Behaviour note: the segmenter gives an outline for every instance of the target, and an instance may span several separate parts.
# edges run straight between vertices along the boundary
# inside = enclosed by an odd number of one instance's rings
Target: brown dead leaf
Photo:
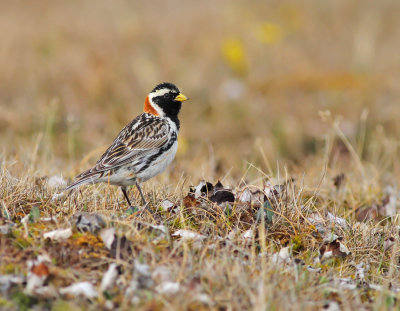
[[[375,220],[379,221],[383,219],[384,217],[388,216],[387,207],[390,201],[390,196],[385,196],[383,199],[381,204],[373,203],[372,205],[368,206],[361,207],[356,210],[356,219],[361,222],[364,221],[371,220]]]
[[[221,204],[225,202],[232,202],[232,204],[235,200],[235,197],[233,193],[229,190],[225,189],[220,189],[222,190],[217,190],[209,197],[210,201],[215,202],[213,203]]]
[[[200,182],[196,187],[192,188],[190,188],[189,193],[190,194],[194,194],[195,199],[196,198],[203,197],[208,197],[210,193],[211,194],[214,189],[214,187],[211,182],[201,181]]]
[[[189,194],[185,197],[184,197],[183,201],[183,205],[186,207],[195,207],[198,203],[194,196],[195,195]]]
[[[193,198],[196,199],[202,198],[207,199],[215,203],[220,204],[226,202],[235,202],[235,196],[231,190],[224,188],[223,184],[219,181],[214,185],[211,183],[206,181],[202,181],[195,187],[190,189],[189,194],[185,197],[184,201],[186,207],[192,207],[197,205],[194,205]]]
[[[268,182],[264,185],[264,193],[266,197],[270,202],[272,204],[273,204],[283,198],[286,192],[287,186],[290,183],[294,182],[293,178],[289,180],[284,184],[280,185],[273,185],[272,183]]]
[[[373,204],[373,205],[365,207],[358,208],[356,211],[356,220],[360,222],[368,220],[377,220],[379,217],[379,213],[378,208],[376,204]]]
[[[50,274],[49,269],[45,263],[43,262],[40,263],[36,265],[32,266],[31,271],[34,274],[40,277],[46,277]]]
[[[386,238],[384,242],[384,250],[385,252],[391,249],[395,243],[396,240],[395,237],[391,236],[387,238]]]
[[[339,237],[335,236],[331,241],[326,241],[321,247],[319,251],[320,253],[321,258],[325,258],[336,257],[342,258],[347,256],[351,254],[347,247],[342,243],[343,237]]]
[[[167,199],[163,200],[160,204],[160,205],[162,209],[162,210],[167,211],[171,211],[175,208],[177,207],[175,203]]]
[[[110,256],[113,258],[122,259],[126,259],[126,260],[131,257],[133,250],[132,242],[129,240],[124,236],[120,237],[115,238],[111,246],[110,252]]]
[[[346,174],[342,173],[336,176],[332,179],[335,187],[338,191],[340,189],[342,185],[345,180],[345,175]]]

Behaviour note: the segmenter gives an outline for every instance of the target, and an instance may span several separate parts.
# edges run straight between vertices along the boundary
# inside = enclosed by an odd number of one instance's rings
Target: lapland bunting
[[[74,181],[65,190],[71,190],[82,185],[103,182],[120,186],[124,196],[131,207],[131,203],[127,194],[127,186],[136,185],[145,206],[147,204],[139,184],[151,178],[164,171],[174,158],[176,153],[178,144],[177,137],[180,126],[178,115],[181,109],[182,102],[186,101],[187,97],[181,93],[173,83],[161,83],[154,88],[145,99],[144,106],[144,112],[138,116],[122,129],[111,145],[105,152],[94,166],[75,177]]]

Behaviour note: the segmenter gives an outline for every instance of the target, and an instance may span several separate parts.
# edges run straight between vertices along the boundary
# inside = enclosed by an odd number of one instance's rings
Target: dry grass
[[[8,234],[0,233],[0,276],[14,276],[29,283],[32,273],[28,262],[48,256],[45,287],[55,289],[57,295],[39,295],[37,289],[29,291],[25,282],[6,287],[0,277],[0,308],[5,310],[36,309],[71,310],[88,309],[189,310],[319,310],[325,306],[334,310],[336,301],[341,310],[387,310],[399,308],[399,221],[397,214],[400,206],[398,153],[400,129],[398,125],[400,86],[398,51],[400,26],[398,1],[303,1],[301,5],[294,1],[217,1],[174,1],[129,2],[119,1],[90,3],[43,1],[35,5],[17,1],[1,1],[0,6],[0,135],[1,142],[0,225]],[[179,152],[169,171],[143,185],[150,203],[150,212],[130,213],[119,190],[105,185],[84,187],[67,199],[53,197],[61,190],[51,185],[49,178],[61,175],[71,177],[94,162],[122,126],[139,113],[146,93],[157,83],[164,80],[176,83],[192,101],[183,107]],[[274,215],[272,219],[260,217],[264,202],[222,204],[186,198],[189,188],[203,179],[221,183],[232,188],[237,198],[245,187],[264,190],[264,184],[285,185],[285,194],[270,199]],[[71,237],[61,242],[45,240],[42,233],[75,225],[77,212],[102,214],[106,228],[115,228],[119,243],[109,250],[98,233],[79,232],[75,227]],[[319,251],[329,233],[335,233],[352,254],[322,258]],[[81,281],[90,281],[100,296],[94,298],[73,298],[58,290]],[[112,262],[121,269],[117,281],[103,293],[100,289],[102,278]],[[181,229],[190,230],[204,236],[199,242],[173,235]],[[354,266],[362,262],[370,267],[363,278]],[[161,206],[166,198],[176,204],[176,209],[164,211]],[[328,212],[347,220],[347,225],[330,220]],[[177,290],[163,288],[166,281],[180,284]],[[154,225],[165,226],[166,232],[159,231]],[[275,261],[280,251],[283,258]]]
[[[3,293],[4,297],[0,302],[5,309],[34,307],[40,309],[52,306],[56,310],[95,307],[128,309],[133,306],[140,310],[159,309],[188,310],[211,309],[215,310],[282,309],[294,309],[316,310],[337,301],[341,309],[392,309],[397,305],[399,269],[398,232],[398,190],[389,191],[384,188],[395,183],[394,175],[379,172],[379,163],[361,161],[355,152],[354,158],[347,152],[337,155],[328,143],[336,136],[334,127],[325,147],[326,153],[318,155],[303,173],[280,171],[280,175],[265,175],[261,170],[251,175],[258,175],[257,179],[230,184],[238,200],[227,209],[227,203],[216,204],[207,200],[195,201],[186,197],[189,187],[188,181],[182,180],[174,188],[155,182],[145,184],[146,195],[151,202],[150,211],[127,213],[128,208],[119,190],[105,185],[85,187],[67,199],[54,197],[60,190],[49,185],[51,181],[33,168],[29,168],[30,161],[4,161],[1,178],[2,223],[4,227],[11,223],[11,231],[6,235],[0,235],[1,274],[19,276],[29,272],[28,262],[45,255],[51,259],[45,265],[50,269],[46,285],[59,289],[78,282],[90,281],[99,293],[99,297],[90,299],[78,298],[58,294],[54,297],[42,296],[37,293],[28,293],[25,284],[18,284]],[[105,221],[107,228],[115,228],[117,236],[128,240],[110,249],[106,247],[99,233],[80,232],[75,228],[71,237],[59,242],[45,239],[42,233],[75,225],[74,215],[82,211],[100,214]],[[271,223],[258,215],[263,210],[256,199],[251,204],[238,202],[241,191],[247,187],[252,190],[263,189],[266,180],[281,184],[288,180],[283,193],[269,199],[274,215]],[[321,257],[320,250],[327,236],[334,233],[344,239],[340,242],[352,253],[344,257],[334,252],[333,257]],[[111,263],[117,263],[121,270],[118,280],[102,294],[100,288],[101,280]],[[174,235],[180,228],[204,235],[200,240],[185,239]],[[355,265],[362,263],[370,267],[363,279],[357,275]],[[179,284],[179,290],[162,292],[166,281]],[[328,211],[347,220],[345,225],[329,219]],[[164,211],[162,207],[165,198],[176,204],[176,208]],[[139,263],[147,265],[150,275],[141,276]],[[336,187],[333,179],[343,172],[345,177]],[[283,250],[288,250],[288,255],[277,261],[276,255]],[[364,209],[370,210],[370,216],[365,219],[359,213]],[[6,167],[25,174],[16,178]],[[347,288],[343,283],[348,277],[353,288]],[[25,228],[21,219],[32,217]],[[322,218],[317,224],[312,221],[317,215]],[[165,233],[153,226],[165,226]],[[389,156],[392,150],[384,150],[383,154]],[[35,216],[35,209],[40,212],[40,217]],[[139,284],[130,291],[135,281]],[[308,265],[320,272],[309,270]]]

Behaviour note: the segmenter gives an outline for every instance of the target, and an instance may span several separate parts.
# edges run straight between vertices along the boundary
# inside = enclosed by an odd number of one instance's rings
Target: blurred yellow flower
[[[283,34],[281,29],[277,24],[266,22],[262,24],[261,24],[258,30],[257,34],[260,41],[266,44],[275,44],[279,42],[282,38]]]
[[[230,68],[238,73],[243,73],[246,69],[246,62],[245,57],[244,46],[241,40],[236,38],[230,38],[225,40],[224,41],[222,47],[222,54],[224,59],[230,67]]]

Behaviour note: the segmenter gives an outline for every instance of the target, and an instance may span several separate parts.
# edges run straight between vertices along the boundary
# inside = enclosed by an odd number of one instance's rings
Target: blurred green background
[[[329,110],[333,116],[343,116],[340,128],[350,141],[356,144],[362,131],[363,156],[368,157],[369,141],[391,138],[397,149],[400,126],[398,121],[400,114],[400,0],[370,1],[341,0],[271,1],[121,1],[4,1],[0,1],[0,131],[1,147],[5,158],[31,153],[36,144],[41,157],[52,164],[50,171],[61,172],[70,176],[94,163],[122,127],[141,112],[145,96],[158,82],[169,81],[175,83],[191,101],[184,105],[181,115],[182,124],[178,157],[170,174],[178,178],[182,173],[220,177],[228,173],[240,176],[249,161],[265,169],[266,162],[286,161],[299,164],[318,151],[330,126],[320,118],[319,112]]]

